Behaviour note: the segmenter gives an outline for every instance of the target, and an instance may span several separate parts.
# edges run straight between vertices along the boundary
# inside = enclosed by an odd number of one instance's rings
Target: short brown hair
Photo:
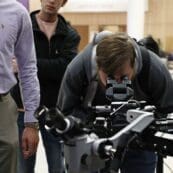
[[[115,33],[117,34],[113,34],[106,37],[99,42],[96,49],[96,60],[98,67],[99,68],[100,68],[108,75],[114,75],[115,71],[119,68],[123,66],[122,65],[129,60],[130,60],[131,65],[133,68],[135,60],[135,55],[133,46],[132,42],[132,38],[130,38],[127,34],[123,33]]]

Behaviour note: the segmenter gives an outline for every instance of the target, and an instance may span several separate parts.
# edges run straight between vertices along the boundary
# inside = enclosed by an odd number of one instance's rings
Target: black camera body
[[[106,97],[111,101],[125,101],[129,99],[131,97],[132,97],[134,92],[133,91],[131,87],[131,81],[126,77],[123,78],[121,82],[122,83],[119,83],[115,80],[109,77],[108,77],[107,81],[106,90]]]
[[[133,95],[133,91],[131,87],[131,81],[126,77],[123,78],[121,82],[118,82],[114,79],[108,76],[105,94],[107,99],[111,102],[110,105],[105,105],[99,106],[101,105],[94,106],[92,107],[92,111],[95,116],[95,120],[94,123],[90,122],[92,123],[92,127],[97,135],[100,137],[109,137],[116,133],[127,125],[128,123],[126,120],[126,112],[131,108],[136,108],[140,106],[133,101],[128,101]]]

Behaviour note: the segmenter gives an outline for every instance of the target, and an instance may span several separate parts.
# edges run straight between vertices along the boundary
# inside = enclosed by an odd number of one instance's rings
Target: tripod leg
[[[163,156],[160,154],[158,154],[158,160],[156,169],[156,173],[163,173],[163,163],[164,165]]]

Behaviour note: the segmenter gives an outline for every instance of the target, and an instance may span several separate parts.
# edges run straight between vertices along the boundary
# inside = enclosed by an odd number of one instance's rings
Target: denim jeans
[[[138,150],[129,150],[126,155],[124,161],[123,165],[122,166],[121,173],[154,173],[155,171],[156,166],[157,162],[157,157],[155,153],[154,152]]]
[[[39,122],[40,128],[40,130],[45,150],[48,165],[48,169],[49,173],[64,173],[64,165],[63,148],[63,144],[60,139],[61,138],[55,137],[47,131],[46,130],[44,127],[44,119],[43,119]],[[17,173],[34,173],[34,169],[36,160],[36,155],[34,155],[27,159],[26,160],[24,159],[20,149],[19,150],[19,160],[18,169]],[[18,121],[19,133],[19,137],[20,143],[21,145],[21,139],[22,133],[24,129],[24,114],[23,112],[19,112]]]
[[[126,154],[124,158],[123,163],[116,164],[119,162],[115,159],[116,160],[112,160],[111,164],[116,170],[117,172],[117,168],[119,168],[121,173],[155,173],[155,170],[157,161],[157,157],[155,153],[153,152],[138,150],[129,150]],[[110,173],[107,168],[96,173]]]

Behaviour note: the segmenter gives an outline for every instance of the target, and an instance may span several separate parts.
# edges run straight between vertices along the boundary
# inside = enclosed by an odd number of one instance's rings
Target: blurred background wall
[[[97,0],[93,1],[89,0],[68,0],[68,2],[61,12],[66,18],[79,32],[82,38],[80,46],[80,50],[89,42],[92,37],[94,33],[100,31],[104,29],[110,30],[114,32],[120,31],[127,32],[128,14],[128,0]],[[173,52],[173,31],[172,33],[173,27],[173,13],[171,9],[173,6],[173,0],[139,0],[141,1],[145,1],[144,14],[144,31],[143,36],[152,35],[159,43],[163,50],[170,52]],[[40,0],[28,0],[29,4],[29,10],[32,11],[40,8]],[[137,5],[135,9],[135,7],[132,8],[137,12],[136,16],[131,17],[131,23],[137,20],[139,16],[138,13],[140,10]],[[141,27],[134,24],[134,26],[131,26],[136,28]],[[132,4],[134,0],[129,0]],[[28,1],[24,0],[22,1]]]

